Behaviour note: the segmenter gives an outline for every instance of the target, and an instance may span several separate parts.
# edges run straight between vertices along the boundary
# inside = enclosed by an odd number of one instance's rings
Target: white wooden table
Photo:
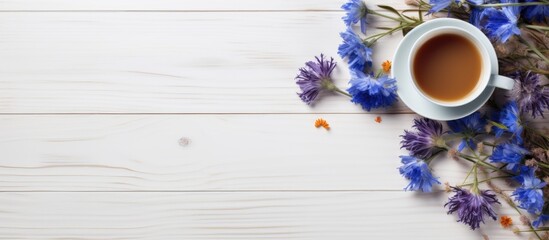
[[[512,231],[502,229],[497,222],[490,221],[479,231],[470,231],[467,226],[455,222],[456,216],[446,214],[443,205],[449,195],[440,190],[432,195],[402,191],[407,182],[399,175],[399,136],[417,117],[401,104],[384,112],[366,113],[343,97],[329,96],[312,108],[300,102],[294,80],[298,68],[320,52],[335,57],[340,40],[338,33],[344,29],[339,8],[342,0],[0,0],[0,239],[7,239],[335,239],[481,239],[483,233],[494,239],[516,239]],[[459,162],[447,160],[435,164],[436,175],[453,184],[462,182],[467,169]],[[390,59],[402,36],[398,35],[382,41],[375,49],[375,63]],[[336,71],[337,85],[344,87],[349,77],[344,62],[336,58],[340,65]],[[399,9],[407,8],[401,0],[369,0],[369,7],[381,2]],[[313,128],[314,120],[323,117],[333,126],[331,131]],[[509,207],[504,203],[498,211],[520,221]],[[373,21],[375,27],[391,22]],[[382,123],[373,121],[381,115]]]

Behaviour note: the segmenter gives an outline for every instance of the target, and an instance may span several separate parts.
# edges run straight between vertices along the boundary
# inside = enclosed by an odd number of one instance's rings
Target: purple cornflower
[[[520,35],[520,30],[517,25],[519,17],[519,6],[508,6],[500,9],[492,8],[488,8],[484,10],[483,14],[486,18],[483,28],[489,37],[498,41],[499,42],[504,43],[513,35]],[[507,1],[501,1],[503,2],[514,3],[518,2],[515,0],[511,0]]]
[[[459,0],[430,0],[429,3],[431,5],[431,9],[429,10],[427,14],[430,14],[438,12],[450,6],[453,2],[458,3],[461,1]]]
[[[523,167],[519,176],[514,177],[514,179],[521,183],[521,187],[517,188],[512,195],[519,204],[519,207],[524,209],[528,211],[529,213],[538,214],[543,210],[544,200],[542,188],[546,186],[546,183],[539,179],[535,175],[535,169],[531,168]]]
[[[465,117],[460,119],[447,122],[447,123],[452,133],[458,134],[462,136],[462,140],[458,147],[458,151],[462,151],[468,145],[472,150],[476,149],[476,144],[474,140],[475,137],[480,134],[485,133],[485,127],[487,123],[486,119],[478,111]]]
[[[517,72],[512,76],[515,80],[515,86],[511,92],[510,96],[513,100],[517,102],[519,109],[521,113],[530,113],[534,119],[539,116],[544,117],[543,114],[544,110],[549,110],[549,87],[543,86],[540,82],[540,75],[528,71],[526,72]]]
[[[426,118],[421,118],[419,119],[414,119],[414,123],[413,127],[418,131],[414,132],[405,130],[403,135],[401,135],[402,139],[401,144],[401,148],[404,148],[410,152],[412,156],[417,157],[421,159],[428,159],[434,154],[439,152],[441,147],[445,146],[445,143],[442,137],[443,132],[442,130],[442,126],[439,122]]]
[[[400,156],[403,166],[399,167],[400,174],[410,181],[409,185],[403,189],[411,191],[416,191],[420,190],[423,192],[432,192],[432,184],[441,184],[432,174],[427,164],[422,160],[409,156]]]
[[[532,222],[532,224],[535,228],[539,228],[545,224],[549,219],[549,215],[543,214],[541,214],[537,219]]]
[[[549,5],[536,5],[534,6],[529,6],[523,7],[523,8],[522,12],[524,17],[528,20],[534,22],[540,22],[544,21],[548,16],[549,18]],[[536,0],[527,0],[524,2],[533,2]]]
[[[490,157],[490,161],[497,163],[504,163],[508,164],[506,168],[513,171],[517,170],[521,161],[524,157],[529,151],[515,143],[504,143],[497,146]]]
[[[448,202],[444,206],[449,208],[448,213],[449,214],[456,212],[458,213],[458,221],[470,226],[473,230],[479,227],[481,222],[484,223],[484,215],[486,215],[494,220],[498,219],[495,212],[492,208],[492,204],[499,203],[494,193],[488,190],[477,190],[477,192],[473,192],[457,187],[452,187],[452,191],[455,192],[455,196],[450,197]]]
[[[346,16],[342,17],[342,18],[347,26],[349,27],[356,23],[360,22],[361,32],[365,34],[366,34],[367,24],[367,19],[368,9],[364,2],[361,0],[350,0],[350,1],[342,5],[341,8],[346,11]]]
[[[391,106],[395,102],[397,101],[396,88],[396,80],[385,75],[377,79],[374,78],[370,75],[366,75],[363,71],[352,71],[351,72],[350,88],[346,90],[352,95],[351,102],[360,104],[362,108],[368,111],[378,108]]]
[[[510,101],[497,113],[495,121],[502,126],[493,126],[492,129],[497,137],[500,137],[504,132],[508,132],[512,134],[517,142],[522,142],[522,135],[523,129],[518,108],[516,102]]]
[[[298,94],[302,101],[308,104],[312,104],[316,99],[321,91],[325,90],[329,90],[331,91],[335,90],[335,86],[333,84],[332,79],[330,75],[336,66],[336,64],[332,58],[329,60],[325,59],[322,53],[319,58],[315,56],[316,62],[312,61],[306,62],[304,67],[299,69],[299,73],[295,79],[297,80],[296,83],[300,88],[302,92]]]
[[[371,66],[372,62],[372,49],[365,45],[361,38],[357,35],[350,29],[348,29],[344,32],[340,33],[340,35],[343,41],[338,48],[338,53],[341,58],[347,58],[349,67],[352,70],[363,71],[366,65]]]

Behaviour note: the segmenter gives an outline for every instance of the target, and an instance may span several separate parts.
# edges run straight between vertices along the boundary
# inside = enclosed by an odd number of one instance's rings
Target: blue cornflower
[[[504,163],[508,164],[507,169],[514,171],[518,169],[520,163],[524,156],[530,152],[517,144],[513,143],[504,143],[497,146],[490,157],[490,161],[498,163]]]
[[[519,17],[519,6],[508,6],[500,9],[488,8],[484,10],[483,14],[486,18],[483,28],[489,37],[498,41],[504,43],[513,35],[520,35],[520,30],[517,25]],[[512,3],[516,3],[516,0],[510,0],[506,2]]]
[[[308,104],[312,104],[323,90],[332,90],[332,92],[335,88],[332,81],[331,74],[336,65],[332,57],[330,60],[325,59],[322,53],[319,58],[315,57],[316,61],[310,61],[305,63],[305,67],[299,69],[299,74],[295,79],[297,80],[296,83],[303,92],[298,94],[302,101]],[[332,86],[334,89],[328,89]]]
[[[488,190],[478,190],[473,192],[457,187],[452,187],[452,191],[455,193],[444,206],[449,208],[448,215],[457,212],[458,216],[458,221],[470,226],[473,230],[479,227],[481,222],[484,223],[484,215],[487,215],[494,220],[498,219],[496,214],[492,207],[492,205],[499,202],[493,192]]]
[[[497,137],[500,137],[504,132],[508,132],[512,134],[516,138],[517,142],[522,142],[522,133],[523,129],[518,108],[516,102],[510,101],[505,105],[497,115],[495,121],[505,127],[505,130],[495,125],[492,129]]]
[[[410,181],[409,185],[403,189],[405,190],[416,191],[420,190],[423,192],[432,192],[432,184],[441,184],[432,174],[427,164],[423,161],[414,157],[408,156],[400,156],[403,166],[399,167],[400,174]]]
[[[549,219],[549,215],[543,214],[541,214],[537,219],[532,222],[532,224],[535,228],[539,228],[545,224]]]
[[[542,181],[535,176],[535,168],[530,168],[524,167],[521,172],[519,176],[514,177],[514,179],[521,183],[521,187],[519,187],[514,191],[512,195],[519,204],[519,207],[524,209],[531,213],[535,214],[539,214],[542,210],[544,203],[542,188],[546,186],[546,183]]]
[[[377,79],[373,78],[371,75],[367,75],[361,71],[351,71],[351,78],[350,82],[351,86],[347,90],[352,96],[351,102],[360,104],[362,108],[368,111],[378,108],[391,106],[395,102],[397,101],[396,88],[396,80],[385,75]]]
[[[481,21],[484,15],[484,8],[482,8],[472,7],[471,10],[469,22],[476,27],[480,29],[481,29]]]
[[[413,127],[418,131],[414,132],[405,130],[403,135],[399,136],[403,139],[401,142],[401,148],[404,148],[409,151],[411,155],[422,159],[427,159],[434,155],[435,153],[439,152],[441,148],[445,146],[444,138],[442,138],[443,130],[441,123],[437,121],[426,118],[422,118],[418,119],[414,119],[414,123]]]
[[[447,123],[452,132],[458,134],[462,136],[462,140],[458,147],[458,151],[462,151],[467,144],[471,149],[476,149],[476,144],[473,138],[480,134],[485,133],[485,127],[487,122],[485,118],[478,111],[463,118],[456,120],[450,121]]]
[[[549,18],[549,5],[537,5],[533,6],[527,6],[523,8],[522,12],[524,17],[530,21],[535,22],[540,22],[544,21],[548,16]],[[533,2],[536,0],[526,0],[526,2]]]
[[[360,22],[361,32],[365,34],[366,34],[367,24],[367,19],[368,9],[364,2],[361,0],[351,0],[340,7],[346,11],[346,16],[342,17],[342,18],[347,26],[349,27],[356,23]]]
[[[372,62],[372,49],[365,45],[361,38],[357,35],[350,29],[348,29],[344,32],[340,33],[340,35],[343,41],[338,48],[338,54],[343,58],[348,58],[348,64],[350,69],[359,71],[363,71],[366,65],[371,66]]]
[[[518,72],[514,73],[511,77],[515,79],[515,86],[510,92],[510,98],[516,101],[519,109],[522,114],[530,113],[534,119],[539,116],[543,117],[543,113],[545,110],[549,110],[549,87],[543,85],[540,81],[540,75],[530,71],[525,72]]]
[[[459,0],[430,0],[429,3],[431,5],[431,9],[429,10],[427,14],[430,14],[438,12],[446,8],[452,4],[452,2],[458,3],[461,1]]]

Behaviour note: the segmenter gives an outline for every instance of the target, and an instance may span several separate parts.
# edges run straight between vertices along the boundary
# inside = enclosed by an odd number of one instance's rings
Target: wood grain
[[[345,0],[263,0],[259,1],[255,0],[233,0],[229,1],[223,0],[194,1],[190,0],[81,0],[77,1],[65,0],[0,0],[0,10],[5,11],[80,11],[85,10],[90,11],[108,11],[112,10],[125,11],[227,11],[327,11],[336,11],[341,10],[340,6],[348,1]],[[382,4],[389,5],[397,9],[407,9],[411,6],[404,5],[404,0],[394,0],[374,1],[368,0],[365,1],[370,8],[375,9],[377,4]]]
[[[0,193],[0,239],[131,239],[135,240],[156,239],[170,240],[175,239],[274,239],[323,240],[344,239],[348,240],[377,239],[445,240],[482,239],[481,234],[485,233],[492,239],[528,239],[529,234],[515,235],[508,229],[502,229],[497,221],[488,220],[481,230],[471,231],[467,226],[455,222],[456,216],[445,214],[444,203],[450,195],[445,193],[435,194],[418,194],[402,192],[335,192],[329,193],[279,192],[273,193],[260,192],[256,193]],[[523,228],[515,212],[507,206],[496,210],[501,214],[510,215],[517,226]]]
[[[381,115],[382,123],[375,122],[375,115],[359,114],[279,115],[207,115],[89,115],[19,116],[0,116],[0,151],[3,157],[0,166],[0,191],[110,191],[251,190],[402,190],[408,183],[398,174],[399,156],[407,153],[399,148],[400,135],[410,127],[415,114]],[[448,181],[453,184],[461,184],[470,166],[465,164],[444,157],[433,164],[435,173],[442,182]],[[332,127],[330,131],[314,128],[314,121],[319,117],[326,119]]]
[[[0,56],[7,60],[0,65],[0,113],[323,113],[364,113],[361,108],[350,103],[348,98],[341,96],[328,96],[312,108],[303,104],[295,94],[298,90],[294,78],[299,67],[321,53],[336,57],[340,38],[337,33],[345,29],[339,12],[322,12],[168,13],[161,12],[141,13],[130,12],[100,13],[95,12],[49,13],[5,13],[0,13]],[[390,59],[401,37],[397,35],[382,41],[374,51],[375,64],[381,64],[382,60]],[[345,88],[349,78],[346,64],[337,57],[339,65],[334,74],[338,86]],[[411,112],[400,103],[386,112]],[[371,21],[373,26],[388,26],[395,23]]]

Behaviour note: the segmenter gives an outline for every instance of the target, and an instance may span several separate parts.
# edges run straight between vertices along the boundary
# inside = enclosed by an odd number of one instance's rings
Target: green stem
[[[545,26],[535,25],[524,24],[523,26],[528,27],[526,28],[541,30],[549,31],[549,26]]]
[[[375,43],[378,40],[397,31],[401,30],[412,25],[408,24],[403,24],[405,25],[400,25],[386,32],[381,33],[373,35],[367,37],[362,41],[368,41],[366,40],[373,39],[367,43],[368,47],[369,47]]]
[[[334,91],[344,95],[353,98],[351,97],[353,96],[348,93],[338,88],[335,88]]]
[[[548,168],[549,170],[549,165],[544,163],[538,162],[537,161],[537,165],[541,166],[545,168]]]
[[[490,181],[494,179],[500,179],[509,178],[513,176],[495,176],[497,177],[493,177],[485,179],[478,181],[478,183],[481,183]],[[465,183],[461,185],[458,185],[459,187],[472,185],[475,183],[469,183],[465,184]]]
[[[478,163],[478,164],[490,169],[508,174],[513,176],[517,174],[514,174],[505,170],[499,168],[489,163],[482,161],[478,161],[474,159],[470,156],[460,153],[459,152],[458,156],[465,160],[475,164]],[[446,150],[448,150],[447,148]]]
[[[484,141],[482,143],[487,146],[495,147],[497,145]]]
[[[397,18],[393,17],[383,14],[373,11],[369,11],[370,14],[379,16],[394,20],[395,21],[399,22],[403,22],[410,23],[410,22],[403,18]]]
[[[545,5],[549,5],[549,3],[537,2],[525,2],[523,3],[501,3],[489,4],[473,5],[476,7],[486,8],[497,7],[516,6],[526,6]]]
[[[478,163],[473,166],[474,172],[474,180],[472,188],[472,191],[475,193],[479,193],[479,189],[478,187],[479,181],[478,181],[477,164],[480,162],[476,162]]]
[[[525,39],[519,35],[518,36],[520,41],[527,45],[533,52],[546,62],[549,63],[549,59],[540,52],[535,46]]]
[[[472,173],[473,172],[473,168],[471,168],[468,172],[468,173],[465,178],[461,185],[459,186],[463,186],[472,185],[470,184],[465,184],[469,177]]]

